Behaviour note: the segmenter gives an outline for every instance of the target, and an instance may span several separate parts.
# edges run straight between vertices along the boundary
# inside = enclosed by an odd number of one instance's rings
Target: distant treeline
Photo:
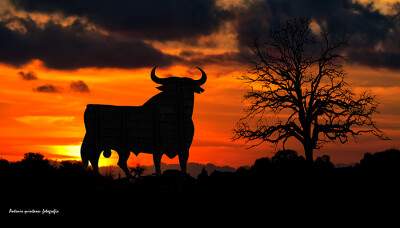
[[[133,179],[114,179],[108,176],[94,174],[90,169],[84,170],[81,162],[62,161],[58,166],[54,166],[39,153],[27,153],[21,161],[15,162],[0,159],[0,194],[3,198],[2,213],[12,208],[16,209],[33,207],[60,210],[60,215],[69,214],[93,214],[98,215],[121,214],[144,214],[161,212],[173,215],[176,211],[183,213],[199,213],[200,208],[206,207],[209,212],[218,213],[219,210],[227,210],[236,213],[237,205],[242,204],[257,203],[274,211],[281,210],[284,205],[291,205],[297,207],[308,204],[312,204],[316,207],[324,207],[328,204],[364,203],[367,198],[370,202],[373,195],[379,195],[379,202],[390,201],[393,195],[398,195],[398,190],[400,151],[395,149],[372,154],[367,152],[362,160],[354,166],[342,168],[335,168],[328,156],[319,157],[311,164],[292,150],[285,150],[277,152],[272,158],[258,158],[251,167],[242,167],[232,172],[216,171],[209,173],[205,169],[195,178],[176,170],[165,170],[161,176],[149,175],[144,175],[139,166],[131,170],[138,175]],[[200,205],[195,211],[189,211],[184,208]],[[123,206],[125,210],[118,210]]]
[[[273,170],[279,170],[282,172],[290,172],[294,170],[333,169],[373,169],[384,170],[399,169],[400,151],[396,149],[391,149],[381,152],[373,153],[365,153],[363,158],[355,165],[336,168],[330,160],[330,156],[326,155],[319,157],[312,163],[307,162],[304,157],[299,155],[295,150],[279,150],[272,158],[264,157],[256,160],[252,166],[241,167],[236,170],[228,166],[222,167],[218,167],[211,164],[204,165],[203,170],[195,172],[199,174],[197,179],[201,179],[214,173],[243,173],[247,172],[252,173],[267,173]],[[45,176],[52,174],[60,177],[74,175],[88,176],[93,175],[91,168],[84,170],[82,162],[76,161],[66,161],[56,162],[45,159],[43,155],[39,153],[26,153],[21,161],[14,162],[10,162],[0,157],[0,173],[1,177],[7,179],[21,175],[26,175],[39,174]],[[108,167],[103,167],[102,177],[106,179],[115,178],[114,170],[107,171]],[[140,175],[151,176],[150,171],[152,170],[142,170]],[[175,165],[170,165],[164,164],[164,168],[172,167],[175,168],[179,166]],[[130,169],[134,173],[136,173],[139,166]],[[196,167],[196,169],[200,169],[201,164],[193,163]],[[147,169],[152,166],[140,166]],[[140,180],[132,180],[134,182]],[[218,168],[223,171],[217,170]]]
[[[252,169],[258,166],[267,166],[270,168],[287,168],[291,169],[295,168],[310,168],[309,164],[306,163],[304,157],[300,155],[294,150],[280,150],[272,158],[266,157],[257,159],[251,167]],[[20,161],[14,162],[10,162],[0,157],[0,168],[22,167],[34,165],[36,169],[47,165],[62,169],[74,167],[75,168],[80,168],[82,163],[78,161],[69,161],[55,162],[44,158],[44,156],[40,153],[25,153],[24,158]],[[396,149],[390,149],[382,152],[370,153],[365,153],[363,159],[361,159],[359,163],[355,163],[355,165],[343,166],[337,168],[382,168],[386,169],[390,167],[397,167],[397,160],[400,155],[400,151]],[[335,168],[334,164],[330,160],[330,158],[327,154],[317,158],[312,165],[313,168]],[[168,165],[163,162],[164,168],[168,168],[170,166],[175,168],[179,165]],[[232,169],[228,166],[224,166],[223,169],[230,170]],[[248,166],[239,168],[245,169],[249,168]],[[215,166],[212,164],[207,164],[207,166]],[[217,166],[209,168],[216,169]],[[145,167],[152,167],[150,166],[142,166]]]

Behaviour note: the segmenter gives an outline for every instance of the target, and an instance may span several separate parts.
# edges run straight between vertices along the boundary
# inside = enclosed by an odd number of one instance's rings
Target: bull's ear
[[[163,85],[164,86],[155,87],[159,90],[164,91],[167,89],[164,87],[167,87]]]
[[[157,87],[156,88],[162,91],[167,91],[176,90],[176,86],[167,84],[164,84],[164,85]]]

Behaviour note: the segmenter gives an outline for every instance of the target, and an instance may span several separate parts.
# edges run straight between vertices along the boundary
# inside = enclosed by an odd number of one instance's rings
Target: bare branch
[[[260,43],[257,39],[251,47],[253,58],[249,61],[253,66],[248,73],[237,78],[251,88],[243,98],[251,104],[245,109],[245,115],[236,125],[233,140],[244,139],[248,142],[258,141],[253,147],[265,142],[270,142],[276,146],[280,141],[284,145],[289,138],[295,138],[302,143],[305,149],[307,160],[312,160],[312,150],[320,148],[326,142],[335,142],[346,143],[350,136],[356,140],[359,135],[366,133],[370,133],[381,139],[388,139],[376,125],[371,117],[378,112],[378,104],[371,93],[364,92],[358,97],[350,89],[345,80],[347,75],[340,62],[347,61],[347,57],[341,54],[340,48],[346,44],[345,40],[332,41],[330,37],[331,30],[323,29],[318,36],[311,31],[309,17],[289,21],[282,27],[271,31],[266,40]],[[282,113],[289,114],[285,121],[280,120],[267,122],[265,117]]]

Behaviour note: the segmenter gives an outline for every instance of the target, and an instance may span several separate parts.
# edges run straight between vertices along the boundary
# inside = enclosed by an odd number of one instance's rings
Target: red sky
[[[20,160],[26,152],[41,152],[47,159],[68,160],[80,160],[80,145],[85,134],[83,115],[86,104],[141,105],[159,92],[149,76],[152,66],[128,67],[118,67],[118,62],[114,65],[71,67],[59,67],[41,55],[19,65],[0,58],[0,157],[12,161]],[[189,162],[210,163],[235,167],[246,165],[252,165],[257,158],[273,155],[276,151],[271,144],[265,143],[258,147],[250,149],[240,141],[231,142],[234,125],[243,115],[245,105],[242,101],[246,88],[235,78],[247,72],[249,66],[231,57],[242,51],[241,39],[237,29],[239,22],[232,19],[226,19],[217,30],[187,38],[156,38],[142,39],[148,44],[165,55],[178,56],[184,60],[158,68],[157,75],[162,76],[180,76],[199,78],[201,74],[194,67],[201,66],[208,76],[206,84],[202,86],[206,91],[202,94],[196,94],[193,118],[195,126],[195,134],[190,153]],[[358,143],[351,141],[343,145],[330,143],[315,153],[315,157],[328,154],[334,163],[343,163],[358,162],[365,152],[377,152],[392,148],[400,148],[400,70],[396,67],[368,65],[364,62],[358,63],[351,62],[344,67],[349,74],[347,81],[355,91],[370,90],[376,95],[380,105],[381,114],[375,116],[376,124],[393,140],[381,141],[371,136],[361,136]],[[37,24],[59,17],[58,23],[68,26],[72,18],[43,12],[26,12],[22,10],[16,10],[6,1],[0,1],[0,6],[12,10],[14,16],[27,17],[28,14]],[[146,165],[152,164],[152,156],[141,154],[137,157],[131,153],[130,164],[139,163]],[[100,165],[116,165],[117,154],[113,153],[110,159],[100,158]],[[378,1],[375,7],[380,9],[379,13],[385,16],[388,10],[386,1]],[[89,91],[83,92],[73,88],[70,84],[80,82],[88,87]],[[221,6],[247,8],[240,0],[236,4],[229,4],[225,1],[218,1]],[[293,140],[286,146],[303,154],[302,147]],[[100,32],[111,34],[120,34],[122,30],[114,30],[104,27]],[[24,80],[21,75],[27,75],[32,71],[36,76],[36,80]],[[20,28],[18,23],[7,23],[8,28],[14,30]],[[169,163],[178,163],[177,159],[171,160],[164,156],[162,162]],[[382,48],[388,50],[385,39],[376,49]],[[4,9],[0,18],[4,22]],[[63,52],[56,56],[64,57]]]

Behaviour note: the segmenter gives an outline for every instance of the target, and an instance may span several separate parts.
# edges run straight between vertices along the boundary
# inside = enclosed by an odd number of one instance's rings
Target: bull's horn
[[[151,74],[151,78],[155,83],[160,84],[164,84],[165,80],[166,79],[160,78],[158,78],[155,74],[155,69],[158,67],[156,66],[152,69]]]
[[[207,80],[207,76],[206,74],[201,68],[197,67],[201,72],[202,73],[202,77],[198,80],[195,80],[196,82],[199,86],[203,85],[206,81]]]

